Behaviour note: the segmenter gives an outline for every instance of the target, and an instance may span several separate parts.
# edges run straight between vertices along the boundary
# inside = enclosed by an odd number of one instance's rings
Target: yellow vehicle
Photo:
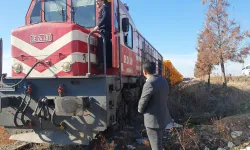
[[[172,86],[176,84],[177,83],[181,82],[183,79],[183,77],[177,70],[173,65],[170,60],[164,60],[163,63],[163,77],[164,77],[168,80],[170,85]]]

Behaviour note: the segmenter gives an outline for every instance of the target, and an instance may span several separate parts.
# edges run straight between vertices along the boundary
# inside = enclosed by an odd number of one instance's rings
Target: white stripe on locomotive
[[[42,60],[46,58],[64,46],[69,43],[75,40],[78,40],[87,43],[88,39],[88,34],[78,30],[74,30],[69,32],[60,38],[49,45],[43,49],[41,49],[41,50],[22,40],[14,36],[11,36],[11,44],[21,50],[33,57],[38,56],[37,59]],[[96,39],[92,37],[90,41],[91,41],[91,45],[97,46],[97,42]]]
[[[29,77],[52,77],[59,73],[59,72],[63,71],[62,68],[62,64],[66,62],[68,62],[72,65],[77,62],[83,63],[87,63],[88,61],[87,53],[73,52],[75,53],[73,53],[69,55],[64,59],[58,62],[54,65],[48,68],[44,71],[42,72],[38,72],[38,71],[34,69],[30,74]],[[22,65],[23,69],[23,73],[26,75],[31,68],[31,67],[27,65],[15,58],[12,58],[13,62],[13,65],[16,62]],[[95,64],[97,63],[96,55],[91,53],[91,62]]]

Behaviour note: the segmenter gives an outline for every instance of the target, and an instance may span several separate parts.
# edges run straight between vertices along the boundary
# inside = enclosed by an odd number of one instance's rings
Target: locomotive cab
[[[88,59],[88,36],[97,24],[98,10],[95,0],[32,0],[25,19],[26,25],[17,29],[12,32],[12,51],[13,65],[12,76],[20,77],[26,75],[27,73],[37,61],[41,61],[46,62],[47,66],[41,65],[35,67],[36,72],[31,72],[30,77],[42,77],[65,76],[85,76],[88,72],[88,62],[90,62],[91,71],[94,74],[102,74],[104,70],[101,71],[95,68],[98,64],[100,57],[97,52],[104,49],[98,49],[98,39],[97,41],[98,34],[93,34],[90,39],[90,61]],[[109,1],[105,4],[109,7],[111,14],[111,24],[112,28],[111,39],[104,39],[106,40],[110,40],[112,44],[109,49],[106,49],[106,55],[107,63],[109,63],[108,73],[115,74],[119,72],[119,46],[120,44],[118,39],[119,29],[119,11],[118,0]]]
[[[75,23],[87,29],[91,29],[95,27],[96,23],[97,11],[96,7],[95,0],[43,0],[45,1],[37,0],[33,0],[29,8],[28,12],[26,16],[26,25],[45,22],[64,22]]]

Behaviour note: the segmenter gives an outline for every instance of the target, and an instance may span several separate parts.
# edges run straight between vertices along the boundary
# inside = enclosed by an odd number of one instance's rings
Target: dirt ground
[[[9,139],[10,136],[5,129],[1,126],[0,127],[0,147],[5,145],[14,143],[16,141],[10,140]]]
[[[243,148],[250,145],[249,140],[250,142],[250,115],[236,115],[219,119],[215,119],[211,120],[211,124],[190,126],[184,126],[180,128],[173,129],[171,133],[166,130],[164,134],[163,142],[165,146],[165,150],[170,150],[177,149],[181,148],[187,150],[204,150],[206,147],[210,150],[216,150],[219,148],[228,148],[228,143],[232,142],[235,147],[237,146]],[[130,129],[125,131],[121,131],[121,134],[108,139],[106,138],[107,150],[111,150],[120,149],[129,150],[126,147],[129,145],[134,147],[138,150],[150,150],[150,144],[147,140],[143,140],[143,143],[139,144],[137,141],[139,135],[135,135],[138,131],[136,128],[134,129]],[[7,132],[0,126],[0,147],[4,145],[14,143],[14,141],[8,140],[9,136]],[[39,144],[34,146],[35,150],[47,149],[56,150],[61,149],[65,149],[66,147],[58,146],[44,145]],[[232,133],[236,131],[242,133],[237,137],[233,137]],[[66,149],[79,149],[76,147],[69,147]]]
[[[232,116],[220,119],[221,120],[212,120],[213,124],[211,125],[205,125],[197,126],[198,128],[197,133],[199,137],[200,145],[205,148],[205,146],[210,149],[223,148],[227,147],[230,142],[234,144],[232,145],[238,146],[242,146],[243,143],[246,143],[250,141],[250,119],[249,115],[235,115],[237,116]],[[238,135],[236,134],[239,133]]]

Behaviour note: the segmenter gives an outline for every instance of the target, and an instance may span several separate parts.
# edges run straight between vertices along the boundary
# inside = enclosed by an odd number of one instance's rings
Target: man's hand
[[[97,31],[99,28],[97,25],[94,29],[94,31]]]

